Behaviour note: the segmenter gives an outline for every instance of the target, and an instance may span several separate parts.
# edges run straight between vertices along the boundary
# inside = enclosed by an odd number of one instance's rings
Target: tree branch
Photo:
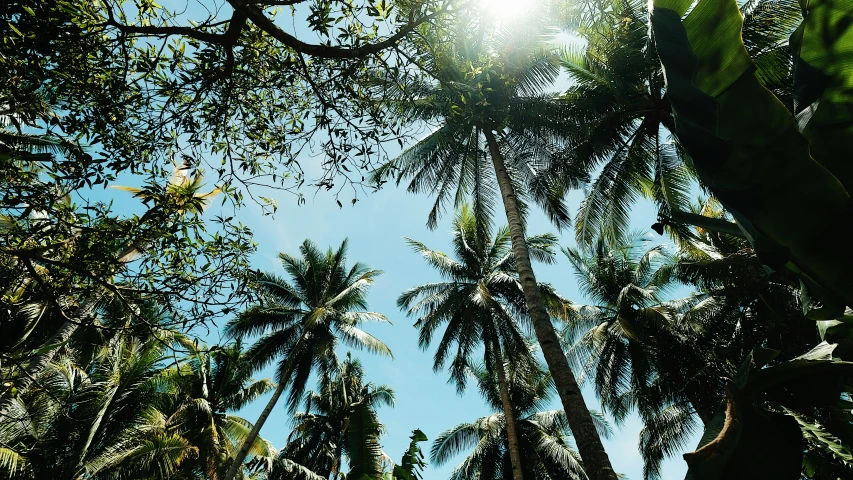
[[[168,36],[177,35],[195,39],[203,42],[224,46],[229,51],[234,46],[247,19],[252,21],[257,27],[283,44],[298,52],[311,56],[323,58],[350,59],[377,53],[394,45],[422,24],[444,13],[447,7],[416,19],[411,15],[406,23],[393,35],[381,41],[356,47],[339,47],[307,43],[286,32],[276,25],[255,2],[243,0],[226,0],[234,9],[234,14],[225,33],[219,34],[202,31],[193,27],[173,26],[140,26],[123,24],[117,21],[111,9],[107,8],[108,18],[104,25],[115,27],[123,33],[157,36]],[[306,0],[282,0],[284,1],[258,2],[265,6],[276,5],[292,5],[300,3]],[[228,62],[233,64],[233,54],[230,54]]]
[[[191,27],[171,26],[142,26],[128,25],[120,23],[113,18],[111,13],[106,25],[115,27],[121,32],[127,34],[138,34],[156,36],[171,36],[175,35],[193,38],[202,42],[223,45],[227,42],[227,36],[224,34],[217,34],[201,31]]]
[[[261,1],[248,2],[264,6],[290,6],[298,4],[303,3],[308,0],[259,0]]]
[[[281,29],[259,8],[242,0],[227,0],[236,11],[244,13],[256,26],[283,44],[301,53],[311,56],[325,58],[348,59],[357,58],[376,53],[394,45],[400,40],[413,31],[420,25],[436,17],[445,11],[445,8],[416,19],[410,16],[409,21],[403,26],[395,34],[380,42],[368,44],[358,47],[337,47],[306,43]]]

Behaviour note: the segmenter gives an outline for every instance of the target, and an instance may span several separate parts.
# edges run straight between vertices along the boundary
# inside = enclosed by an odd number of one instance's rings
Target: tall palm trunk
[[[86,322],[93,313],[97,305],[107,294],[100,288],[90,297],[82,301],[57,331],[47,341],[41,353],[30,359],[20,376],[14,383],[18,395],[26,392],[35,380],[53,359],[61,346],[68,342],[77,329]],[[116,259],[119,265],[119,271],[139,253],[143,248],[141,239],[135,239],[126,249],[122,251]],[[13,401],[12,397],[0,400],[0,418],[6,417]]]
[[[250,432],[244,441],[241,447],[225,475],[224,480],[233,480],[248,454],[249,450],[257,437],[262,427],[284,391],[287,382],[283,381],[279,381],[277,387],[268,403],[253,426]]]
[[[511,236],[513,250],[523,291],[536,336],[552,377],[553,378],[587,475],[590,480],[616,480],[616,476],[584,400],[579,387],[560,344],[559,338],[552,324],[533,271],[516,197],[504,160],[493,131],[489,129],[483,129],[493,162],[497,181],[501,192]]]
[[[508,447],[512,469],[512,478],[515,480],[523,480],[522,464],[515,418],[509,394],[503,356],[502,355],[500,342],[495,332],[493,331],[491,340],[495,357],[501,400],[506,424]]]

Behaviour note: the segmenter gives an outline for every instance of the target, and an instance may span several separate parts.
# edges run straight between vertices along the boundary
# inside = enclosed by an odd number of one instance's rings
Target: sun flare
[[[526,14],[534,4],[535,0],[479,0],[485,11],[494,16],[506,19],[510,19],[520,15]]]

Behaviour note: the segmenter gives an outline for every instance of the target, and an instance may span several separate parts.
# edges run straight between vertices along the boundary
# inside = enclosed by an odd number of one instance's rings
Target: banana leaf
[[[382,464],[383,453],[379,443],[382,427],[374,411],[365,402],[356,402],[351,407],[351,412],[346,426],[347,434],[347,446],[346,451],[350,469],[347,475],[347,479],[362,480],[379,479],[383,477]]]
[[[802,26],[791,37],[796,56],[795,96],[799,122],[756,76],[754,64],[744,46],[741,34],[743,19],[735,0],[699,0],[691,10],[692,0],[654,0],[651,4],[651,31],[666,76],[667,90],[675,118],[675,134],[688,153],[702,181],[726,207],[752,244],[764,264],[776,269],[786,268],[799,274],[816,299],[839,315],[853,303],[853,249],[847,247],[853,231],[853,205],[846,185],[850,185],[853,150],[853,97],[851,0],[810,0]]]
[[[779,352],[767,349],[757,349],[749,355],[727,387],[725,404],[708,424],[696,451],[683,455],[689,466],[686,480],[771,480],[799,480],[804,464],[804,441],[816,443],[830,451],[846,464],[850,449],[840,449],[838,445],[844,443],[824,428],[784,402],[831,408],[838,403],[846,384],[834,380],[853,376],[853,363],[835,357],[836,345],[823,342],[807,353],[791,360],[768,366]],[[795,402],[789,397],[792,391],[801,397]]]

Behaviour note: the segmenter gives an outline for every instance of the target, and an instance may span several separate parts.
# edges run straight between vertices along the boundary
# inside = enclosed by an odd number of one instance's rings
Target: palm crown
[[[695,186],[696,178],[689,159],[671,137],[675,125],[657,52],[649,37],[648,8],[645,1],[627,0],[614,2],[602,10],[583,4],[589,11],[577,12],[577,31],[586,41],[586,46],[568,48],[562,53],[561,64],[572,83],[563,96],[570,106],[571,115],[581,127],[573,132],[571,161],[579,171],[594,174],[576,219],[575,227],[578,243],[591,246],[601,235],[611,243],[623,241],[630,225],[630,208],[641,196],[651,200],[658,209],[661,222],[671,230],[679,223],[678,213],[688,207],[688,194]],[[757,74],[764,84],[790,101],[791,56],[787,51],[787,38],[800,21],[800,9],[796,2],[764,0],[739,2],[744,17],[743,38],[757,67]]]
[[[120,334],[89,361],[77,365],[74,355],[57,358],[38,374],[39,389],[30,389],[12,401],[9,415],[16,420],[0,423],[1,460],[11,478],[120,478],[121,472],[134,471],[141,477],[152,478],[174,474],[183,460],[194,455],[197,450],[180,432],[168,427],[169,397],[175,392],[173,384],[169,383],[160,365],[174,336],[169,332],[161,332],[143,339]]]
[[[659,478],[662,460],[683,448],[700,421],[707,426],[712,420],[725,390],[726,378],[734,378],[740,360],[759,345],[794,352],[813,343],[815,339],[814,327],[802,317],[791,281],[778,273],[767,274],[743,239],[695,228],[689,248],[680,248],[673,256],[661,245],[648,248],[648,241],[637,237],[625,245],[608,246],[601,238],[592,250],[565,250],[577,274],[578,283],[592,305],[573,306],[575,314],[563,333],[569,345],[568,356],[592,383],[603,405],[620,420],[635,409],[645,423],[640,435],[640,452],[644,459],[644,471],[647,478]],[[681,298],[668,298],[669,289],[680,285],[693,287],[697,290]]]
[[[529,356],[529,349],[523,328],[528,319],[511,249],[508,229],[504,227],[497,230],[493,236],[489,225],[478,224],[474,214],[467,206],[463,206],[454,219],[452,248],[456,256],[456,260],[417,241],[406,238],[409,245],[440,273],[444,281],[421,285],[404,292],[398,299],[398,306],[410,315],[420,315],[415,325],[420,331],[419,345],[427,349],[440,326],[446,326],[434,356],[434,367],[437,372],[450,360],[450,373],[459,390],[463,390],[467,379],[468,363],[479,345],[486,345],[486,362],[491,366],[497,347],[521,356],[520,361]],[[553,262],[556,237],[552,234],[530,236],[527,240],[532,257],[548,263]],[[567,303],[546,286],[555,309]],[[500,338],[497,345],[492,338]]]
[[[261,335],[246,353],[255,368],[260,368],[274,361],[278,361],[277,379],[291,386],[287,404],[294,411],[303,397],[308,379],[315,366],[321,376],[330,376],[338,366],[338,358],[335,349],[339,341],[350,347],[367,349],[372,352],[391,356],[390,349],[382,342],[360,328],[366,322],[389,322],[383,314],[367,311],[366,293],[380,272],[358,263],[346,269],[346,241],[335,251],[322,252],[310,241],[306,240],[300,247],[301,256],[297,257],[282,253],[279,257],[285,270],[291,277],[289,281],[268,273],[261,273],[258,279],[260,302],[244,312],[226,327],[227,333],[236,337]]]
[[[169,425],[185,433],[185,437],[197,448],[198,452],[180,466],[182,471],[194,473],[214,480],[220,478],[229,458],[248,435],[251,425],[246,419],[227,413],[242,408],[274,388],[274,384],[268,379],[255,381],[251,377],[252,371],[243,353],[240,343],[210,348],[185,341],[181,344],[191,352],[186,361],[164,372],[176,394],[171,414],[168,420]],[[256,438],[250,452],[257,457],[272,457],[272,448],[264,439]]]
[[[520,446],[524,460],[525,477],[539,479],[579,479],[586,478],[577,453],[571,447],[569,440],[570,433],[565,415],[561,410],[545,410],[554,391],[550,376],[535,364],[512,364],[508,369],[509,391],[518,425]],[[500,412],[480,418],[473,422],[460,424],[440,434],[433,443],[431,454],[432,461],[440,466],[461,453],[469,453],[452,473],[449,479],[454,480],[494,479],[507,478],[510,464],[506,443],[506,424],[497,380],[493,371],[480,364],[468,365],[468,373],[477,382],[480,392],[490,407]],[[610,432],[608,424],[599,413],[593,413],[600,434],[607,436]]]
[[[226,480],[233,479],[264,423],[286,387],[289,387],[288,406],[291,412],[295,411],[303,397],[308,379],[315,371],[323,378],[331,377],[340,364],[335,350],[339,341],[350,347],[365,348],[372,352],[391,356],[390,349],[382,342],[359,327],[366,322],[389,322],[384,315],[367,311],[366,293],[380,272],[357,262],[349,270],[346,266],[347,240],[335,251],[330,248],[325,254],[308,239],[301,244],[299,257],[281,253],[279,257],[285,270],[291,276],[291,282],[268,273],[261,273],[257,279],[259,302],[246,310],[226,326],[227,334],[237,337],[260,336],[246,353],[255,370],[277,360],[277,373],[278,387],[249,434],[226,475]]]
[[[354,413],[362,413],[360,409],[364,408],[373,413],[380,405],[394,405],[394,392],[387,385],[376,385],[364,382],[364,371],[360,361],[348,355],[331,377],[319,378],[317,391],[309,391],[304,398],[305,411],[297,413],[294,418],[294,426],[286,446],[281,455],[309,468],[314,472],[326,478],[338,478],[342,476],[342,457],[345,453],[348,458],[354,453],[347,442],[350,426],[359,420]],[[349,459],[349,464],[353,465],[353,459]]]
[[[422,121],[434,126],[435,130],[403,153],[374,172],[374,180],[380,183],[394,177],[398,184],[406,180],[410,193],[435,192],[436,199],[428,217],[428,227],[434,228],[442,211],[449,203],[457,207],[469,197],[472,210],[479,219],[487,223],[493,210],[497,193],[496,182],[485,136],[497,131],[502,148],[512,152],[509,164],[521,209],[525,210],[526,200],[535,200],[558,226],[568,225],[568,211],[561,198],[565,189],[580,183],[566,183],[562,180],[574,181],[578,175],[561,175],[570,165],[560,161],[560,139],[576,128],[569,118],[567,105],[542,92],[555,81],[559,73],[558,57],[548,48],[544,35],[524,30],[504,28],[491,35],[467,35],[456,32],[434,32],[422,42],[421,61],[434,78],[433,83],[387,82],[381,85],[395,100],[393,104],[401,116],[409,120]],[[478,29],[478,25],[466,24],[459,29]]]
[[[657,408],[641,402],[648,400],[637,392],[648,392],[654,379],[655,359],[649,357],[650,345],[672,340],[669,325],[671,318],[669,310],[663,306],[663,294],[672,283],[672,258],[661,245],[645,249],[647,241],[636,236],[632,242],[620,247],[609,248],[601,238],[593,251],[586,252],[573,249],[563,250],[574,267],[581,291],[592,301],[592,305],[574,306],[575,316],[569,321],[564,336],[571,341],[577,340],[567,353],[580,371],[592,375],[596,392],[605,407],[621,420],[640,401],[640,410]]]

